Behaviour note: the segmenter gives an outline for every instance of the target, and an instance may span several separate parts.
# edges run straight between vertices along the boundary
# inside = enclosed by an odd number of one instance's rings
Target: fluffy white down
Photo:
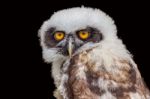
[[[92,26],[97,28],[101,30],[102,33],[104,33],[104,35],[108,35],[105,37],[109,38],[108,37],[112,38],[113,37],[111,36],[116,34],[116,26],[114,25],[114,21],[107,15],[105,13],[98,9],[89,8],[81,7],[82,8],[78,7],[75,8],[67,9],[56,12],[51,16],[51,18],[46,21],[45,21],[40,30],[39,36],[40,34],[42,38],[44,33],[49,27],[57,27],[58,30],[65,30],[67,34],[68,33],[69,33],[76,30],[81,28],[81,29],[86,27],[88,26]]]

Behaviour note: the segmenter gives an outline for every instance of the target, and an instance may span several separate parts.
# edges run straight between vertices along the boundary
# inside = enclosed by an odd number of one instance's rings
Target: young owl
[[[148,89],[145,85],[137,66],[133,60],[131,55],[122,42],[117,36],[117,32],[116,27],[113,20],[107,15],[99,9],[88,8],[82,7],[78,7],[76,8],[67,9],[56,12],[51,17],[51,18],[44,22],[39,31],[39,35],[41,43],[43,58],[47,63],[52,63],[52,76],[57,89],[55,90],[54,95],[57,99],[150,99],[150,94]]]

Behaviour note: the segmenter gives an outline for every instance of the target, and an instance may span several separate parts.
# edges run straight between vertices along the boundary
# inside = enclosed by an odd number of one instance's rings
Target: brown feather
[[[69,75],[68,81],[64,83],[64,88],[66,88],[66,91],[68,99],[100,99],[100,97],[106,93],[106,90],[102,88],[101,87],[97,82],[99,78],[103,78],[103,80],[108,82],[107,89],[112,95],[118,99],[132,99],[130,95],[130,93],[137,93],[142,96],[143,94],[145,98],[146,99],[147,99],[146,96],[147,95],[149,94],[148,90],[144,84],[140,74],[137,68],[134,68],[130,62],[126,60],[122,60],[118,61],[116,59],[117,64],[122,65],[122,68],[115,66],[114,69],[115,70],[119,72],[113,73],[106,70],[105,71],[105,66],[101,69],[96,71],[94,68],[95,67],[95,63],[91,63],[91,62],[87,60],[90,60],[86,52],[84,52],[74,56],[71,60],[71,64],[69,65],[68,69],[65,73],[68,75]],[[79,75],[82,71],[85,75]],[[116,87],[113,83],[114,81],[117,85]],[[97,84],[94,85],[91,83],[94,82]],[[85,68],[83,69],[80,68]]]

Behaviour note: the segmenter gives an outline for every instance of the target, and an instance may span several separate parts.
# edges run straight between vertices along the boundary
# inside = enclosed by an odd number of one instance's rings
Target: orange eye
[[[90,33],[87,31],[79,31],[79,35],[78,33],[80,39],[86,40],[88,37],[89,39]]]
[[[54,35],[55,40],[59,41],[63,39],[65,35],[63,32],[56,32]]]

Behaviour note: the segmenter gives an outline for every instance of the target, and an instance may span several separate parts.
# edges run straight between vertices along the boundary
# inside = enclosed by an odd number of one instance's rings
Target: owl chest
[[[75,67],[71,69],[70,69],[68,73],[67,72],[68,78],[69,79],[65,81],[63,85],[65,86],[63,87],[67,89],[66,90],[65,92],[67,97],[69,97],[64,99],[130,99],[129,96],[129,92],[135,92],[135,88],[132,86],[129,87],[131,88],[125,88],[125,86],[128,86],[129,82],[125,77],[120,75],[120,76],[113,75],[103,71],[94,72],[90,71],[84,71],[84,69],[82,67],[78,68],[79,67]]]
[[[98,66],[95,62],[95,64],[92,62],[87,60],[91,60],[84,54],[73,58],[70,62],[69,66],[66,69],[66,71],[64,71],[62,78],[64,77],[66,79],[62,79],[61,85],[63,86],[61,92],[63,92],[64,98],[65,99],[146,99],[144,95],[143,97],[142,87],[144,87],[143,85],[138,82],[141,82],[142,84],[142,81],[136,71],[131,64],[126,61],[119,61],[115,63],[117,64],[113,64],[110,66],[104,65],[98,62],[97,60]],[[140,88],[141,86],[141,90]]]

